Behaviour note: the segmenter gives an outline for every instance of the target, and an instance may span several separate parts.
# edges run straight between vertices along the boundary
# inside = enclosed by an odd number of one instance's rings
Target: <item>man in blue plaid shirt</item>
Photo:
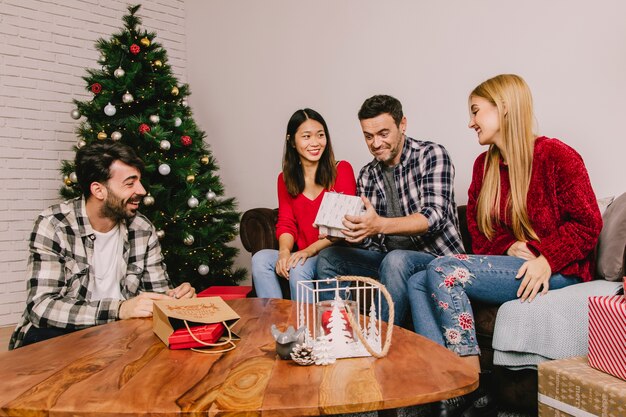
[[[445,147],[432,142],[416,140],[405,135],[407,121],[403,113],[401,103],[392,96],[378,95],[365,100],[358,115],[366,143],[375,159],[361,169],[357,182],[357,193],[363,200],[367,212],[360,216],[344,216],[345,240],[355,246],[333,246],[322,251],[318,257],[317,270],[319,279],[333,278],[337,276],[356,275],[377,278],[385,285],[394,300],[395,316],[394,324],[404,325],[409,312],[406,282],[415,273],[425,268],[434,257],[464,252],[459,229],[456,205],[454,199],[454,167]],[[388,322],[389,314],[387,303],[383,302],[382,319]]]
[[[147,218],[137,212],[141,199],[147,193],[140,182],[143,163],[131,148],[119,142],[103,141],[84,146],[76,154],[75,166],[77,177],[83,196],[51,207],[40,214],[30,237],[28,267],[27,298],[25,311],[12,336],[8,349],[13,349],[80,329],[120,319],[151,316],[153,300],[195,297],[195,290],[187,282],[173,289],[166,272],[160,247],[154,227]]]

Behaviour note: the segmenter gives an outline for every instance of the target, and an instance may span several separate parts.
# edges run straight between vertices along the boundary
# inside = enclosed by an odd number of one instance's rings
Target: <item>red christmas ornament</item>
[[[142,135],[143,134],[150,131],[151,129],[149,125],[145,124],[141,124],[139,127],[139,131]]]
[[[101,92],[102,88],[101,84],[97,83],[95,83],[91,85],[91,91],[95,94],[97,94]]]
[[[189,146],[192,144],[192,140],[189,136],[185,135],[183,136],[181,136],[181,142],[183,146]]]
[[[130,52],[135,55],[137,55],[140,51],[140,47],[136,44],[132,44],[130,47]]]

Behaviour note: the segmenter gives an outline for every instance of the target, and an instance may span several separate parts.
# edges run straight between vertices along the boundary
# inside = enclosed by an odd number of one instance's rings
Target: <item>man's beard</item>
[[[101,211],[103,216],[114,220],[119,221],[133,218],[136,215],[137,211],[133,209],[133,210],[127,208],[127,203],[130,201],[139,201],[141,197],[140,195],[134,194],[129,198],[125,200],[120,198],[111,190],[107,186],[107,197],[105,200]]]

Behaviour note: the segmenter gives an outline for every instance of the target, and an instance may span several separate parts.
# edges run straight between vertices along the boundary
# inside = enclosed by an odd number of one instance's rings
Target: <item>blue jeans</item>
[[[525,261],[520,258],[509,256],[462,255],[464,254],[437,258],[431,262],[427,269],[411,276],[408,282],[408,291],[413,322],[416,333],[425,336],[462,356],[475,355],[480,353],[476,338],[473,314],[470,299],[490,304],[499,305],[518,298],[516,294],[522,279],[515,279],[519,269]],[[581,282],[581,278],[569,277],[554,273],[549,280],[549,289],[557,289]]]
[[[407,282],[410,277],[417,272],[424,269],[435,257],[429,253],[407,250],[394,250],[387,253],[355,248],[337,246],[328,248],[320,252],[317,267],[319,280],[349,275],[363,276],[377,279],[387,288],[394,302],[395,312],[394,324],[402,326],[406,324],[409,308],[408,303]],[[389,307],[384,299],[382,305],[381,318],[386,322],[389,318]]]
[[[264,249],[254,254],[252,258],[252,278],[257,296],[261,298],[283,298],[279,282],[283,277],[277,275],[275,271],[275,266],[278,259],[278,251],[271,249]],[[297,283],[303,281],[310,281],[316,278],[316,270],[317,256],[306,259],[304,265],[299,263],[289,271],[289,283],[291,294],[291,299],[296,301],[297,289]]]

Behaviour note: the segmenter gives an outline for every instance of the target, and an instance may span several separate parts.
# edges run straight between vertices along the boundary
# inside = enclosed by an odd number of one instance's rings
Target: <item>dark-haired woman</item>
[[[283,168],[278,177],[278,196],[279,204],[276,234],[279,244],[279,250],[264,249],[258,252],[252,257],[252,274],[257,296],[263,298],[282,298],[283,294],[279,283],[280,278],[289,280],[292,299],[296,299],[297,282],[315,280],[317,254],[323,249],[333,244],[329,239],[318,239],[319,234],[313,223],[324,195],[328,190],[355,196],[356,184],[352,166],[346,161],[336,162],[334,156],[326,122],[320,114],[309,108],[294,112],[288,123],[283,156]]]

